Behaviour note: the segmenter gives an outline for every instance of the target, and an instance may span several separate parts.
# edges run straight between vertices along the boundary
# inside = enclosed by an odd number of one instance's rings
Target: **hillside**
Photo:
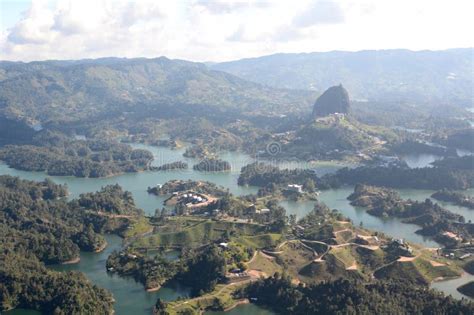
[[[164,57],[153,59],[125,59],[111,58],[92,60],[66,61],[52,61],[25,63],[0,62],[0,115],[28,121],[32,123],[51,121],[66,121],[126,115],[135,115],[140,117],[163,116],[197,115],[218,112],[229,112],[238,113],[243,110],[247,112],[273,114],[288,112],[289,104],[294,111],[303,108],[309,109],[314,96],[312,92],[291,91],[266,87],[243,80],[226,73],[207,69],[205,65],[181,60],[171,60]]]
[[[333,85],[341,83],[349,90],[355,99],[390,100],[415,100],[424,101],[431,100],[458,101],[468,104],[472,104],[472,96],[473,80],[471,71],[472,67],[472,48],[436,51],[383,50],[379,51],[370,50],[355,52],[344,52],[340,51],[286,54],[278,54],[215,64],[210,68],[231,73],[245,79],[267,85],[281,88],[308,89],[322,91]]]

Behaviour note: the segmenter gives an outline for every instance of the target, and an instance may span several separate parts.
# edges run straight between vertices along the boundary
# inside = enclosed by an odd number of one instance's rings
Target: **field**
[[[207,220],[199,219],[188,219],[181,217],[179,218],[170,220],[168,224],[159,227],[157,233],[139,239],[133,242],[132,246],[136,248],[156,248],[161,247],[165,248],[188,247],[197,247],[217,240],[227,236],[251,236],[264,232],[263,226],[257,224]],[[254,243],[254,245],[259,245],[254,242],[269,243],[273,237],[269,237],[265,242],[265,238],[258,240],[258,238],[247,240],[243,239],[244,242]]]

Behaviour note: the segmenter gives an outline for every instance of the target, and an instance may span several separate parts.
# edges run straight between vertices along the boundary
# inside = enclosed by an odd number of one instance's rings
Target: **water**
[[[102,186],[118,183],[126,190],[131,191],[138,206],[144,209],[147,214],[154,214],[154,209],[163,207],[162,203],[165,197],[152,196],[146,192],[147,187],[162,184],[171,179],[188,179],[209,181],[228,188],[234,195],[243,195],[257,192],[258,188],[254,187],[242,187],[237,185],[237,180],[241,167],[254,161],[252,157],[242,153],[230,152],[222,153],[220,158],[229,161],[233,169],[229,172],[213,173],[197,172],[192,170],[192,165],[197,163],[197,159],[186,158],[182,156],[184,149],[174,150],[143,145],[134,145],[135,148],[142,148],[150,150],[154,154],[155,160],[152,164],[156,166],[180,160],[187,162],[191,168],[187,170],[178,170],[163,172],[152,172],[130,173],[112,177],[98,179],[52,176],[48,176],[42,172],[29,172],[12,169],[6,165],[0,163],[0,174],[7,174],[31,180],[42,180],[47,176],[57,183],[67,184],[70,192],[70,198],[76,198],[79,194],[99,190]],[[158,297],[167,300],[173,300],[180,296],[186,296],[189,290],[174,283],[155,292],[146,292],[142,285],[129,278],[122,278],[112,274],[108,274],[105,269],[105,261],[110,253],[121,248],[121,240],[118,236],[107,235],[108,247],[102,253],[81,253],[81,262],[74,265],[67,265],[51,266],[56,270],[76,270],[84,272],[90,280],[99,286],[111,290],[116,300],[115,309],[117,314],[132,314],[136,315],[149,314],[153,305]],[[380,231],[397,238],[404,238],[410,241],[432,247],[439,246],[435,242],[414,233],[419,227],[403,223],[395,218],[383,219],[368,215],[364,209],[351,206],[347,198],[353,191],[353,187],[345,187],[339,189],[323,191],[319,198],[331,208],[338,209],[356,224],[363,221],[363,226],[367,228]],[[281,205],[286,208],[288,214],[296,214],[299,219],[312,210],[315,201],[304,201],[300,202],[282,201]],[[238,314],[260,315],[274,314],[253,304],[239,306],[225,314]],[[326,163],[311,163],[304,166],[313,169],[320,175],[337,170],[341,165]],[[402,190],[402,197],[417,200],[423,200],[430,196],[434,191],[419,190]],[[466,220],[473,219],[474,212],[468,209],[447,204],[447,208],[452,211],[464,215]],[[36,311],[16,310],[8,315],[38,315]],[[457,292],[455,287],[446,286],[445,292],[453,295]],[[281,166],[290,168],[301,167],[301,164],[286,164]],[[474,190],[468,190],[467,194],[474,195]],[[169,253],[172,260],[177,253]]]
[[[147,187],[151,187],[157,184],[161,184],[173,179],[180,179],[205,180],[229,188],[230,192],[236,195],[241,195],[255,193],[259,190],[255,187],[237,186],[237,180],[241,168],[254,160],[244,153],[229,152],[221,155],[222,159],[229,161],[232,167],[231,172],[197,172],[192,170],[192,166],[199,160],[195,159],[185,158],[182,155],[185,149],[177,150],[141,145],[134,145],[135,148],[142,148],[150,150],[154,155],[155,159],[151,165],[159,166],[163,164],[181,160],[187,162],[190,168],[186,170],[176,170],[160,172],[150,172],[128,173],[107,178],[78,178],[70,176],[49,176],[43,172],[30,172],[17,170],[9,168],[6,164],[0,162],[0,174],[7,174],[25,179],[40,181],[47,177],[59,184],[67,184],[71,199],[77,197],[82,193],[100,190],[101,187],[108,185],[117,183],[132,193],[138,207],[144,209],[145,213],[149,215],[153,215],[156,208],[161,208],[166,197],[153,195],[147,193]]]
[[[472,275],[468,273],[464,273],[461,277],[444,281],[434,282],[430,285],[430,287],[438,290],[439,291],[443,292],[448,295],[452,295],[455,298],[459,299],[464,298],[473,300],[469,297],[460,293],[457,289],[459,287],[466,283],[471,282],[469,281],[474,281],[474,275]]]
[[[454,213],[461,214],[465,219],[467,223],[470,219],[474,223],[474,211],[466,207],[456,205],[452,203],[448,202],[439,201],[430,197],[436,190],[424,190],[402,189],[398,189],[400,196],[404,199],[411,199],[415,201],[423,201],[430,198],[433,202],[437,203],[444,208]],[[474,189],[469,189],[464,191],[459,191],[462,193],[470,196],[474,196]]]
[[[108,245],[104,252],[98,253],[81,252],[81,261],[77,264],[49,266],[50,268],[59,271],[67,271],[76,270],[82,272],[97,285],[110,291],[113,295],[116,301],[114,307],[117,315],[124,314],[131,314],[138,315],[145,314],[149,315],[158,297],[166,301],[171,301],[181,297],[189,296],[190,289],[175,283],[162,287],[159,291],[151,292],[147,292],[142,284],[135,281],[134,279],[126,277],[120,277],[113,273],[106,272],[106,258],[115,250],[119,250],[122,246],[122,239],[115,235],[105,235]]]
[[[440,247],[437,243],[430,238],[424,237],[415,233],[416,230],[421,229],[416,225],[403,223],[399,218],[381,218],[368,214],[365,208],[357,207],[352,206],[347,198],[353,191],[353,187],[344,187],[339,189],[329,190],[321,192],[319,199],[332,209],[337,209],[345,216],[351,219],[355,225],[359,225],[362,222],[363,227],[373,230],[382,232],[390,236],[397,238],[403,238],[411,242],[417,243],[429,247]]]
[[[43,315],[39,312],[34,310],[24,309],[16,309],[5,312],[1,313],[1,314],[8,315]]]

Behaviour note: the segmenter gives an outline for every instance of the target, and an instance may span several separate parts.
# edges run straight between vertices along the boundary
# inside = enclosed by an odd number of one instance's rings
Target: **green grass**
[[[125,237],[128,238],[143,234],[150,231],[152,227],[149,223],[148,219],[144,217],[139,217],[138,219],[132,222],[130,226],[131,228],[126,231],[125,233]]]
[[[267,276],[271,276],[275,274],[277,272],[281,273],[282,271],[282,267],[276,263],[275,259],[270,259],[266,257],[265,257],[259,252],[255,258],[252,262],[248,264],[249,269],[254,269],[258,271],[264,272]]]
[[[378,278],[409,279],[423,284],[427,284],[440,277],[455,277],[461,275],[460,268],[453,265],[433,266],[429,260],[419,257],[412,261],[400,262],[396,262],[377,271],[375,275]]]
[[[328,255],[332,255],[341,262],[343,263],[346,268],[352,266],[356,260],[352,254],[352,250],[350,246],[343,246],[345,247],[333,248],[332,248]]]
[[[246,284],[236,285],[225,285],[221,284],[216,286],[214,291],[196,298],[184,301],[175,301],[167,304],[166,310],[170,315],[179,314],[202,314],[203,311],[208,310],[223,310],[232,307],[237,301],[232,297],[235,290]]]
[[[256,224],[240,223],[221,221],[185,220],[176,225],[176,221],[171,222],[175,227],[175,232],[162,232],[145,237],[135,241],[132,245],[134,247],[146,248],[167,247],[196,247],[219,239],[223,237],[228,233],[231,235],[253,235],[263,231],[263,227]],[[162,227],[161,230],[169,231],[168,227]]]
[[[276,246],[277,244],[281,242],[282,236],[281,234],[261,234],[263,235],[247,236],[242,236],[235,239],[234,238],[234,242],[239,243],[247,247],[249,247],[255,249],[271,248]]]
[[[429,261],[421,258],[414,259],[414,263],[420,272],[428,282],[430,282],[437,278],[441,277],[445,277],[449,278],[459,276],[461,275],[459,268],[455,267],[452,265],[437,266],[433,266]]]

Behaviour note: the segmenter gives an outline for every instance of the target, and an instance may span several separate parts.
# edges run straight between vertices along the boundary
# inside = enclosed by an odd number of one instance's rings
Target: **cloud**
[[[308,9],[303,12],[297,16],[293,20],[293,25],[300,27],[309,27],[317,25],[326,24],[337,24],[344,23],[345,19],[344,12],[340,6],[335,2],[331,0],[318,0],[311,4]]]
[[[464,30],[473,28],[471,13],[474,9],[474,2],[470,0],[455,0],[456,6],[441,1],[419,0],[318,0],[224,1],[182,0],[178,1],[134,0],[34,0],[16,23],[0,26],[0,60],[24,60],[100,58],[109,56],[126,57],[155,57],[164,55],[169,57],[199,61],[222,61],[281,52],[302,52],[336,50],[385,49],[390,48],[435,49],[472,46],[472,40],[465,36]],[[401,15],[405,23],[399,23]]]
[[[122,11],[121,21],[122,25],[128,27],[136,24],[142,21],[147,21],[154,20],[162,18],[166,15],[159,6],[156,2],[152,3],[136,2],[127,3]]]
[[[22,18],[9,32],[7,36],[7,40],[12,43],[21,45],[26,44],[44,44],[50,41],[52,36],[48,31],[53,23],[53,17],[50,11],[42,5],[44,4],[35,0],[29,9]]]
[[[215,0],[198,0],[194,5],[204,8],[213,14],[226,14],[234,12],[240,10],[250,8],[266,8],[271,6],[273,4],[269,1],[263,1],[259,0],[255,1],[248,1],[250,0],[244,1],[243,0],[237,1]]]

